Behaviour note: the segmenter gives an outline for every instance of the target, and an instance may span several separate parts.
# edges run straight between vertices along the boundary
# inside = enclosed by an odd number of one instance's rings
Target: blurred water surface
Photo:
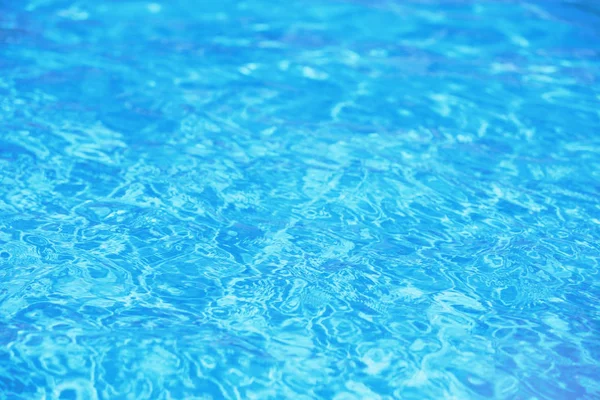
[[[600,106],[600,4],[595,1],[390,0],[320,1],[144,1],[0,0],[0,399],[366,399],[483,398],[590,399],[600,397]]]

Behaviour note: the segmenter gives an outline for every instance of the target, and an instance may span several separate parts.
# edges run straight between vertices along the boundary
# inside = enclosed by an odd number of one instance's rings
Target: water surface
[[[142,1],[0,0],[0,399],[340,399],[588,399],[600,397],[600,201],[600,7],[596,1],[573,0],[303,1]]]

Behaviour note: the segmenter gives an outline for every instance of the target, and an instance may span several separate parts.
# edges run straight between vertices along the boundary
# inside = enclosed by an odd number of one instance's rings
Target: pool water
[[[0,399],[591,399],[600,397],[600,3],[590,0],[435,0],[145,1],[0,0]]]

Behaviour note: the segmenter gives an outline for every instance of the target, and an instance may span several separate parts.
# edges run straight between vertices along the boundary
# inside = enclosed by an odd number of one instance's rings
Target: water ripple
[[[600,123],[599,7],[587,0],[555,2],[310,0],[273,4],[263,1],[82,2],[34,0],[0,4],[0,399],[358,399],[489,398],[586,399],[600,397],[599,273]]]

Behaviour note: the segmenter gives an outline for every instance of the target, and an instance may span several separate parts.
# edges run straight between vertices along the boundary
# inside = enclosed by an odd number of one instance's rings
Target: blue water
[[[589,0],[440,0],[140,1],[0,0],[0,399],[600,399],[600,2]]]

